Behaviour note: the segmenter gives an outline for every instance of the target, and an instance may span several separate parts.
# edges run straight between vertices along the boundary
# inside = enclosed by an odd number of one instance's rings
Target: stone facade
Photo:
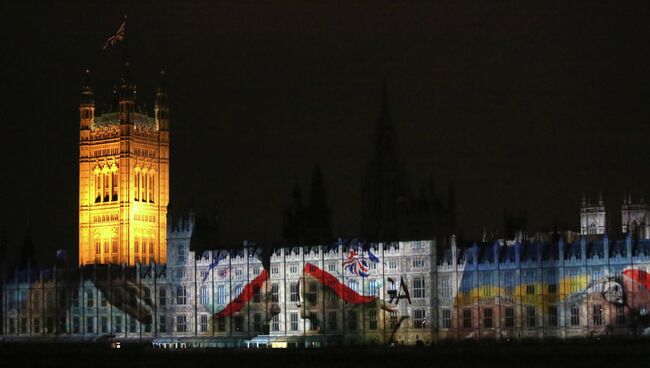
[[[138,111],[136,103],[136,88],[129,78],[127,69],[119,84],[113,89],[117,103],[109,113],[96,115],[93,89],[88,80],[83,87],[80,108],[79,179],[79,265],[96,264],[132,264],[150,262],[164,263],[166,259],[166,223],[169,194],[169,116],[165,89],[161,87],[156,94],[156,104],[153,118]]]

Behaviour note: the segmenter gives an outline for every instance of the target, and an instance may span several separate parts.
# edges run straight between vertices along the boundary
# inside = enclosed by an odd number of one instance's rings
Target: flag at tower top
[[[116,33],[107,39],[102,49],[105,50],[110,47],[113,46],[119,42],[124,40],[126,35],[126,16],[125,14],[124,20],[117,30]]]

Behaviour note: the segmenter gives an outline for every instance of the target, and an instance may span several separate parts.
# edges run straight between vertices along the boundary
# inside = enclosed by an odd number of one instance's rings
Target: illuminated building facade
[[[631,233],[620,239],[610,240],[607,235],[582,236],[573,241],[502,241],[457,245],[453,236],[448,247],[438,247],[434,241],[417,241],[363,244],[353,241],[339,241],[329,245],[284,247],[268,251],[246,242],[240,249],[205,251],[198,255],[189,249],[195,220],[189,217],[168,232],[168,259],[165,265],[140,264],[130,267],[97,264],[76,269],[32,270],[19,271],[4,285],[4,339],[62,336],[72,339],[93,340],[102,335],[114,335],[120,338],[178,340],[188,339],[204,346],[242,346],[256,343],[260,346],[306,346],[370,344],[429,344],[442,340],[565,337],[650,334],[650,240],[633,238]]]
[[[79,175],[79,265],[96,264],[125,264],[132,265],[141,262],[166,263],[166,221],[169,196],[169,112],[165,87],[161,84],[156,93],[154,116],[150,117],[140,111],[136,103],[136,85],[130,80],[127,63],[125,73],[113,92],[116,101],[111,112],[100,115],[96,113],[93,89],[90,84],[89,76],[82,90],[80,106]]]
[[[81,104],[80,159],[80,267],[16,270],[2,286],[2,340],[62,337],[95,341],[99,336],[174,341],[189,339],[202,346],[304,346],[378,344],[430,344],[441,340],[566,337],[601,335],[650,335],[650,241],[640,229],[646,225],[645,203],[633,204],[628,196],[621,210],[624,236],[610,239],[605,231],[605,207],[601,199],[596,207],[584,201],[580,213],[582,234],[574,239],[530,240],[522,238],[459,245],[453,235],[444,241],[428,240],[361,243],[341,240],[329,244],[288,246],[269,249],[246,243],[239,249],[207,250],[218,245],[194,236],[196,224],[193,214],[173,226],[165,221],[168,197],[169,125],[165,88],[158,88],[154,118],[136,112],[135,89],[126,72],[115,92],[118,111],[95,117],[93,91],[88,82],[84,85]]]

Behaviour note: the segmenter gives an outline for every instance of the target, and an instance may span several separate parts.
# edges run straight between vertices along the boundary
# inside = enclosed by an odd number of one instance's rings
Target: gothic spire
[[[91,78],[91,74],[89,69],[84,70],[84,78],[82,86],[80,102],[80,106],[85,107],[90,107],[94,106],[94,90],[92,86]]]
[[[160,78],[159,85],[156,92],[156,96],[154,108],[154,112],[158,123],[159,129],[165,131],[169,130],[169,107],[167,99],[167,90],[164,70],[160,70]]]

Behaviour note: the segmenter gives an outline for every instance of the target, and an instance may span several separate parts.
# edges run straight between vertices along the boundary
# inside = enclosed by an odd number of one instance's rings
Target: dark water
[[[387,367],[567,367],[650,367],[650,339],[600,340],[589,340],[583,339],[558,341],[488,342],[439,343],[431,347],[415,348],[357,347],[320,349],[264,350],[233,350],[225,349],[166,351],[154,350],[144,344],[124,344],[120,350],[112,349],[103,344],[84,344],[62,343],[56,344],[34,343],[0,343],[0,367],[114,367],[118,368],[129,367],[232,367],[349,367],[362,368]]]

